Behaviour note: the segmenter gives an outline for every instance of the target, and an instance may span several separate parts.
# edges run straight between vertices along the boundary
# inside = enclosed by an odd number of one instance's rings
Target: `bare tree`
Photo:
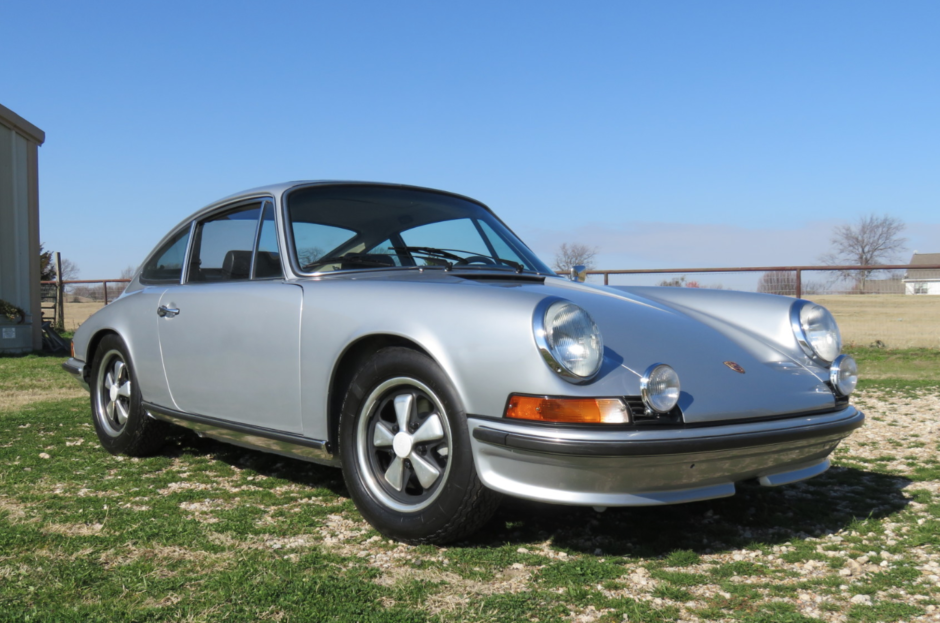
[[[319,247],[312,247],[304,249],[298,251],[298,259],[301,266],[306,266],[315,262],[321,258],[324,255],[325,251]]]
[[[657,286],[666,287],[684,287],[686,283],[686,276],[682,274],[682,276],[665,279],[659,282]]]
[[[108,293],[109,299],[113,299],[119,296],[123,293],[129,283],[108,283]],[[129,265],[120,271],[119,279],[125,279],[129,280],[133,278],[137,270],[133,265]]]
[[[63,281],[76,280],[79,276],[80,270],[74,262],[66,258],[62,258],[60,263],[61,277]]]
[[[591,246],[579,243],[562,243],[558,248],[555,255],[553,267],[556,272],[563,273],[568,273],[572,266],[583,265],[590,271],[596,267],[595,257],[599,250],[597,246]]]
[[[906,225],[899,218],[887,215],[878,216],[873,214],[859,218],[856,223],[837,226],[831,236],[831,251],[819,257],[820,262],[829,265],[856,265],[861,266],[887,264],[902,259],[902,254],[906,248],[907,239],[901,236]],[[841,278],[854,279],[858,286],[868,279],[873,271],[853,271],[854,275],[844,273]]]
[[[720,283],[702,285],[698,280],[687,280],[686,275],[683,275],[662,280],[657,285],[661,287],[678,287],[704,289],[716,289],[721,290],[726,288]]]
[[[40,243],[40,264],[41,280],[46,281],[52,281],[56,279],[56,268],[54,259],[55,251],[44,250],[44,244]],[[70,260],[62,257],[61,262],[62,279],[65,281],[77,279],[79,275],[80,271],[77,265]]]
[[[763,273],[757,285],[757,291],[763,293],[794,296],[796,293],[796,273],[793,271],[775,271]]]

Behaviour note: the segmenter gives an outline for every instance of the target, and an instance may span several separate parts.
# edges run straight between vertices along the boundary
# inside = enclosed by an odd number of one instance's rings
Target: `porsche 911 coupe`
[[[848,402],[858,377],[854,360],[841,352],[840,330],[829,311],[809,301],[773,295],[674,287],[607,287],[584,283],[584,269],[557,276],[484,204],[457,194],[402,185],[349,182],[292,182],[241,192],[202,209],[175,226],[147,257],[122,296],[92,316],[75,332],[72,358],[63,366],[90,390],[92,418],[100,442],[109,452],[140,456],[159,452],[170,426],[177,425],[229,443],[342,468],[348,491],[363,516],[385,535],[410,543],[447,543],[472,533],[491,517],[502,494],[558,504],[604,507],[669,504],[731,496],[737,482],[756,479],[764,486],[784,485],[823,473],[837,444],[863,423],[864,415]]]

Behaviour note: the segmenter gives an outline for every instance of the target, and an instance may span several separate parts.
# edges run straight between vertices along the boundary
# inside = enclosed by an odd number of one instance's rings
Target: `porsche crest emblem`
[[[732,361],[724,361],[723,363],[729,368],[734,371],[743,374],[745,373],[745,369],[738,364]]]

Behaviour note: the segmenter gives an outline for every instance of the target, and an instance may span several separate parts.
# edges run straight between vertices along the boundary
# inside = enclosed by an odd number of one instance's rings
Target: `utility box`
[[[6,314],[0,313],[0,353],[15,353],[41,349],[42,341],[40,290],[40,255],[38,185],[38,148],[45,140],[44,132],[4,106],[0,104],[0,299],[25,312],[22,318],[8,318]]]

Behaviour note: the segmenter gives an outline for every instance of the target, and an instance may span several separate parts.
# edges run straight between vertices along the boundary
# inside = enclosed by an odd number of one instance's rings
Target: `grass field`
[[[90,317],[94,313],[104,306],[103,302],[78,302],[74,303],[66,301],[64,305],[64,326],[67,331],[73,331]]]
[[[918,347],[940,349],[940,296],[868,295],[808,295],[807,298],[828,308],[838,321],[845,344],[865,347],[879,341],[890,349],[913,348]]]
[[[110,455],[100,448],[90,423],[88,400],[59,367],[60,357],[0,357],[0,621],[604,621],[713,621],[768,622],[938,620],[940,587],[940,362],[923,351],[857,350],[862,369],[874,371],[856,400],[869,415],[866,425],[838,449],[834,468],[814,480],[773,489],[747,485],[733,498],[662,508],[611,509],[604,513],[508,500],[484,530],[469,541],[446,547],[407,547],[382,538],[364,522],[348,498],[339,471],[203,440],[181,430],[160,456],[138,460]]]

